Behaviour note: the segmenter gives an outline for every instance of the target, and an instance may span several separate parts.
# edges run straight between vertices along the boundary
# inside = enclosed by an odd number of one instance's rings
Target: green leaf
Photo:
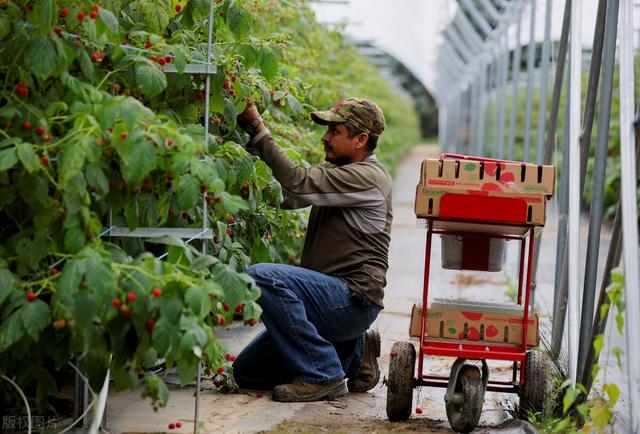
[[[169,351],[171,347],[172,340],[171,338],[174,333],[174,328],[171,323],[164,318],[160,318],[156,323],[153,331],[152,338],[152,342],[158,353],[161,357]]]
[[[104,194],[109,192],[108,180],[101,167],[97,164],[92,163],[87,165],[85,171],[85,176],[87,181],[90,186],[100,191]]]
[[[113,35],[118,35],[119,30],[118,27],[118,21],[114,14],[108,9],[100,8],[99,13],[100,22],[104,23],[111,33]]]
[[[612,383],[607,383],[603,385],[604,392],[605,391],[606,392],[609,398],[609,402],[611,406],[615,406],[617,402],[620,395],[620,390],[616,384]]]
[[[213,273],[214,279],[225,289],[225,300],[229,306],[235,306],[242,302],[242,300],[245,290],[248,286],[247,282],[240,274],[224,263],[218,263],[213,269]]]
[[[130,153],[126,154],[126,157],[122,154],[125,165],[123,168],[123,174],[125,182],[129,185],[140,185],[148,174],[155,168],[156,162],[156,154],[153,145],[147,142],[131,142],[128,144]]]
[[[32,144],[23,142],[17,145],[17,154],[26,169],[30,174],[37,170],[41,167],[39,163],[38,157],[33,148]]]
[[[86,279],[90,287],[95,293],[105,295],[109,293],[117,287],[116,277],[110,266],[110,261],[104,259],[97,255],[92,255],[87,262],[87,267],[88,271],[86,275]]]
[[[18,162],[18,158],[16,152],[16,148],[11,148],[5,149],[0,151],[0,171],[6,171],[12,167]]]
[[[63,85],[67,87],[70,91],[76,94],[80,94],[82,89],[81,86],[81,82],[76,78],[72,76],[65,70],[60,76],[60,79]]]
[[[76,176],[84,164],[85,158],[84,148],[76,143],[70,143],[65,146],[61,159],[59,169],[59,177],[62,182],[67,182]]]
[[[4,16],[0,16],[0,39],[4,39],[6,36],[10,34],[11,30],[11,23],[9,19]]]
[[[222,205],[225,211],[229,213],[235,213],[239,210],[244,209],[248,209],[248,206],[245,200],[238,196],[230,194],[226,192],[222,192],[220,195]]]
[[[247,69],[254,65],[257,59],[257,53],[255,49],[252,45],[246,44],[241,46],[239,50],[239,54],[244,58],[244,65]]]
[[[12,273],[8,269],[4,268],[0,268],[0,307],[4,301],[15,288],[15,279]]]
[[[22,316],[21,309],[18,309],[8,316],[0,325],[0,353],[16,342],[21,339],[25,332],[25,329],[21,320]]]
[[[34,73],[41,79],[44,80],[51,76],[57,65],[58,61],[58,56],[56,51],[51,43],[47,38],[40,36],[34,36],[31,40],[30,46],[26,56],[26,62]]]
[[[577,388],[568,387],[565,392],[563,399],[563,414],[566,414],[567,412],[573,405],[580,394],[580,390]]]
[[[37,341],[40,333],[50,322],[49,307],[47,303],[40,299],[34,300],[36,301],[25,303],[19,311],[21,315],[22,323],[26,331],[33,339]]]
[[[86,270],[86,265],[83,260],[77,258],[67,261],[61,274],[57,293],[64,298],[67,296],[72,296],[78,288],[82,280]]]
[[[292,112],[295,117],[300,117],[303,111],[303,108],[297,98],[290,94],[288,94],[287,97],[287,102]]]
[[[151,98],[152,98],[161,93],[167,87],[167,80],[165,74],[157,66],[146,63],[140,63],[136,65],[136,82],[141,91]]]
[[[187,304],[195,315],[200,316],[202,315],[202,309],[204,301],[204,294],[201,288],[197,287],[189,287],[185,295],[185,300]]]
[[[177,196],[179,204],[181,209],[186,210],[193,208],[197,203],[200,196],[200,183],[198,179],[190,175],[185,175],[180,178],[179,184],[179,188]]]
[[[604,334],[598,334],[594,340],[593,344],[595,352],[595,358],[596,356],[597,358],[601,351],[604,346]]]
[[[80,66],[81,70],[85,76],[91,83],[95,81],[95,69],[92,61],[87,53],[83,48],[79,48],[78,51],[77,59]]]
[[[620,313],[618,313],[615,317],[617,328],[618,332],[622,335],[624,330],[624,316]]]
[[[223,100],[224,108],[224,118],[227,124],[230,128],[236,126],[236,120],[238,113],[235,105],[232,100],[226,98]]]
[[[251,16],[249,12],[242,8],[237,6],[233,6],[228,8],[226,15],[226,23],[236,39],[240,39],[244,37],[248,34],[249,28],[251,24]]]
[[[273,80],[278,71],[278,63],[276,58],[271,52],[267,51],[263,51],[260,62],[260,67],[262,74],[269,82],[273,83]]]
[[[34,10],[35,24],[42,28],[48,28],[53,25],[56,16],[55,3],[53,0],[36,0]]]
[[[617,364],[620,369],[622,369],[621,356],[623,354],[623,350],[622,349],[618,347],[614,347],[611,351],[614,355],[616,358]]]
[[[77,326],[84,332],[89,331],[93,326],[93,320],[97,312],[96,300],[91,295],[77,295],[74,301],[73,314]]]
[[[113,366],[112,363],[111,371],[111,375],[114,380],[115,384],[115,389],[118,391],[134,388],[137,384],[137,373],[130,371],[123,367]]]
[[[76,215],[72,215],[65,219],[63,224],[64,232],[64,245],[67,250],[73,253],[77,252],[84,246],[86,241],[83,230],[80,225],[80,218]]]

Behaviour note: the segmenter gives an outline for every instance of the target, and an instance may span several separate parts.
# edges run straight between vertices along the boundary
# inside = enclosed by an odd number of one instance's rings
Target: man
[[[238,116],[238,123],[251,137],[249,144],[271,168],[275,177],[282,186],[285,197],[282,207],[295,208],[312,206],[300,267],[281,264],[257,264],[247,269],[262,291],[258,303],[263,309],[262,319],[266,328],[238,356],[233,366],[235,379],[240,387],[254,389],[273,389],[273,400],[285,402],[310,401],[335,398],[348,392],[365,392],[378,384],[380,373],[376,358],[380,356],[380,337],[377,331],[368,329],[383,307],[383,289],[386,283],[391,220],[391,178],[373,154],[385,125],[383,113],[375,103],[359,98],[350,98],[341,101],[329,111],[311,113],[311,117],[317,123],[328,127],[322,139],[326,154],[326,163],[308,168],[297,166],[275,142],[253,105]]]

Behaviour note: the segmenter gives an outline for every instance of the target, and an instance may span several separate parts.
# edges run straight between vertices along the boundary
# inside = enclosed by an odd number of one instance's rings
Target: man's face
[[[326,153],[325,160],[336,165],[342,165],[354,162],[361,148],[362,134],[356,134],[351,138],[348,137],[348,131],[343,123],[331,123],[327,125],[327,130],[322,139],[324,147]]]

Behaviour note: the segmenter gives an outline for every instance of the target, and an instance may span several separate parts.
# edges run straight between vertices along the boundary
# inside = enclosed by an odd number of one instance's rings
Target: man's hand
[[[240,126],[246,125],[256,120],[260,115],[255,105],[252,101],[248,101],[245,110],[237,116],[237,121]]]
[[[237,122],[239,127],[246,131],[250,136],[253,136],[264,129],[263,120],[258,111],[255,105],[252,101],[248,101],[247,106],[244,111],[240,113],[237,117]]]

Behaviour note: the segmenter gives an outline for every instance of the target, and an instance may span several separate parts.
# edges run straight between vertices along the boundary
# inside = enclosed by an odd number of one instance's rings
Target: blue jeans
[[[253,277],[263,293],[257,302],[263,309],[262,319],[266,328],[248,344],[238,356],[233,365],[235,379],[241,388],[268,390],[279,384],[289,383],[295,378],[308,383],[319,384],[330,383],[346,377],[355,378],[359,372],[364,350],[364,333],[373,322],[382,308],[372,303],[367,306],[351,297],[352,292],[342,279],[304,268],[280,264],[257,264],[249,268],[247,273]]]

